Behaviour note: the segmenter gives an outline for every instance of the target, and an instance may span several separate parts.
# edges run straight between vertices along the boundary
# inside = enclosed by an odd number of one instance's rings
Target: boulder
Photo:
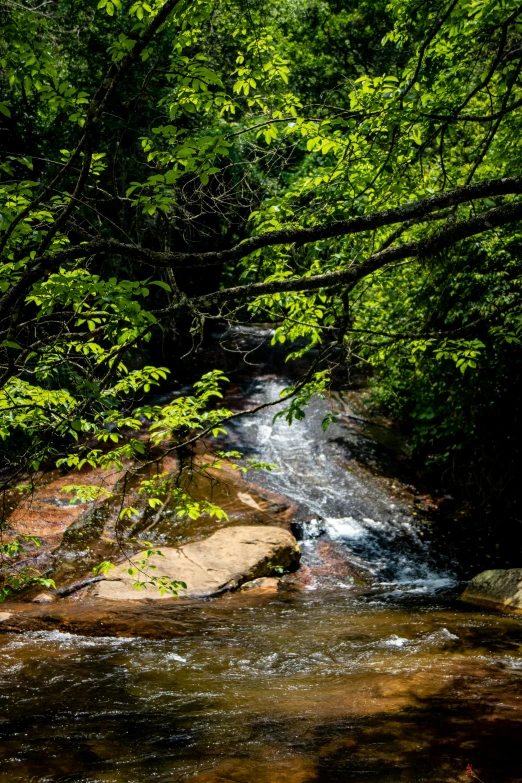
[[[466,602],[508,611],[522,611],[522,568],[487,570],[474,577],[469,583],[460,599]]]
[[[160,547],[163,556],[153,555],[148,562],[157,568],[149,572],[151,576],[166,576],[186,583],[187,588],[179,590],[179,597],[207,597],[238,588],[242,583],[264,576],[269,576],[277,566],[292,571],[299,565],[300,551],[294,536],[278,526],[254,526],[237,526],[221,528],[206,539],[177,548]],[[94,593],[94,597],[115,600],[143,600],[173,597],[168,592],[163,595],[152,585],[138,591],[132,585],[135,579],[124,571],[130,566],[127,562],[108,574],[107,579],[97,584]],[[134,559],[140,558],[145,553],[139,553]],[[140,575],[140,581],[146,580]]]

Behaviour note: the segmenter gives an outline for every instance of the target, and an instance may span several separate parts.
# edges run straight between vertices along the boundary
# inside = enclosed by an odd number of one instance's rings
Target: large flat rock
[[[204,597],[235,589],[245,582],[264,576],[272,575],[275,566],[294,571],[299,562],[300,551],[294,536],[278,526],[254,526],[234,526],[220,529],[206,539],[177,548],[159,547],[164,556],[152,556],[149,562],[157,568],[149,573],[154,576],[164,576],[185,582],[188,588],[179,590],[179,597]],[[138,591],[132,586],[135,578],[126,573],[127,563],[110,572],[108,579],[98,583],[93,593],[95,597],[113,600],[155,600],[172,597],[168,592],[162,596],[152,585]]]
[[[461,598],[465,602],[508,611],[522,612],[522,568],[503,569],[484,571],[473,578],[468,585]]]

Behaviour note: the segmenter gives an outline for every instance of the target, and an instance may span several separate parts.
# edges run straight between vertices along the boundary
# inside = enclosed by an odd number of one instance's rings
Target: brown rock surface
[[[123,472],[110,472],[99,470],[84,470],[71,477],[70,473],[62,476],[57,470],[43,475],[35,483],[34,490],[22,498],[15,508],[9,519],[9,526],[20,535],[35,535],[41,538],[43,547],[50,549],[59,544],[65,531],[89,510],[101,505],[102,501],[86,503],[70,503],[72,495],[63,491],[64,487],[72,484],[97,486],[110,492],[114,491],[115,487]]]
[[[41,604],[52,603],[57,600],[56,596],[55,596],[50,593],[46,592],[42,592],[35,596],[32,600],[33,603],[37,603]]]
[[[241,590],[260,590],[277,591],[279,586],[279,579],[272,577],[259,577],[259,578],[246,582],[241,586]]]
[[[11,604],[12,612],[0,612],[0,633],[13,633],[55,631],[92,636],[115,636],[119,637],[138,636],[155,639],[164,638],[174,638],[191,633],[201,633],[202,628],[208,624],[200,609],[193,607],[192,602],[186,602],[186,608],[192,611],[193,615],[183,613],[181,602],[174,600],[167,602],[156,602],[152,605],[149,603],[145,612],[143,602],[129,601],[117,601],[113,602],[97,600],[76,602],[60,601],[46,605],[37,605],[29,603]]]
[[[140,637],[152,639],[166,639],[202,635],[219,637],[224,634],[235,611],[247,607],[263,606],[267,601],[273,600],[273,592],[269,590],[240,590],[226,593],[217,600],[191,599],[180,600],[176,598],[158,601],[142,600],[106,600],[84,596],[79,600],[69,597],[50,604],[37,604],[19,601],[9,603],[9,611],[0,612],[0,633],[16,633],[52,631],[98,637]]]
[[[484,571],[473,578],[468,585],[461,598],[465,602],[508,611],[522,612],[522,568],[503,569]]]
[[[243,583],[270,574],[274,565],[290,570],[295,569],[299,563],[300,553],[296,540],[287,530],[273,526],[240,526],[221,528],[207,538],[178,548],[161,547],[163,557],[155,555],[150,558],[149,563],[157,568],[149,573],[157,577],[166,576],[186,583],[187,589],[179,589],[180,597],[204,597],[235,589]],[[136,579],[127,573],[128,563],[119,567],[104,581],[97,584],[93,596],[113,600],[140,600],[170,598],[169,593],[162,594],[152,586],[139,591],[132,586]]]
[[[15,573],[20,567],[29,567],[54,580],[59,591],[91,576],[91,569],[103,560],[113,560],[121,556],[116,539],[124,538],[126,550],[133,554],[139,546],[133,539],[150,532],[168,547],[177,547],[194,542],[215,532],[216,528],[239,525],[268,525],[289,528],[294,506],[285,498],[267,490],[261,490],[226,465],[221,471],[213,467],[210,457],[197,457],[197,471],[182,480],[190,482],[190,495],[197,500],[210,500],[223,508],[228,517],[219,520],[205,513],[195,520],[187,516],[178,516],[173,498],[168,494],[161,509],[151,509],[138,492],[139,480],[147,475],[142,473],[125,482],[126,503],[138,509],[138,515],[125,526],[119,523],[123,472],[91,470],[84,469],[78,473],[62,475],[56,470],[34,477],[32,492],[26,495],[13,490],[7,502],[9,529],[5,534],[6,541],[18,535],[35,535],[41,539],[41,547],[29,542],[24,545],[25,552],[19,557],[12,558],[11,567]],[[97,501],[70,503],[71,495],[62,491],[70,483],[99,486],[115,495],[112,499],[101,498]],[[179,475],[179,462],[167,455],[161,462],[161,470],[172,475]],[[32,601],[42,589],[36,586],[24,592],[24,600]]]

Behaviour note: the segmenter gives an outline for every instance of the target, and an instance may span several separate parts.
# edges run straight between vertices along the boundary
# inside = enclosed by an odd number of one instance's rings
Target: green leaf
[[[159,281],[155,280],[157,281],[152,281],[148,284],[153,285],[155,285],[163,289],[168,292],[171,292],[171,286],[166,283],[162,281]]]

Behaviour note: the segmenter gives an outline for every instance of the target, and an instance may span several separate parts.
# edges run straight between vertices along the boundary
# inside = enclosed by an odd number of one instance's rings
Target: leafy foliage
[[[273,342],[289,346],[289,360],[311,357],[308,373],[287,392],[286,420],[300,419],[312,394],[327,394],[332,368],[355,360],[373,368],[375,400],[410,423],[415,450],[425,459],[458,472],[465,465],[482,465],[465,475],[468,489],[498,463],[483,454],[501,451],[501,440],[482,426],[482,417],[496,418],[519,375],[518,349],[522,332],[519,300],[520,160],[522,11],[515,0],[405,0],[361,0],[348,9],[329,0],[274,0],[268,4],[201,0],[100,0],[97,7],[61,0],[43,14],[37,5],[8,3],[0,52],[2,146],[0,176],[0,436],[7,466],[6,490],[23,474],[54,463],[63,470],[140,468],[158,461],[157,452],[183,451],[202,436],[221,436],[232,411],[218,405],[225,376],[217,369],[205,373],[192,392],[156,405],[151,393],[168,379],[184,349],[176,342],[200,346],[208,320],[273,322]],[[142,480],[140,493],[153,511],[161,507],[170,477]],[[181,492],[178,499],[183,514],[220,513],[215,507],[195,504]],[[70,479],[72,497],[97,502],[95,490]],[[157,361],[161,341],[170,348],[170,360]],[[130,520],[135,507],[127,506],[120,513]]]

